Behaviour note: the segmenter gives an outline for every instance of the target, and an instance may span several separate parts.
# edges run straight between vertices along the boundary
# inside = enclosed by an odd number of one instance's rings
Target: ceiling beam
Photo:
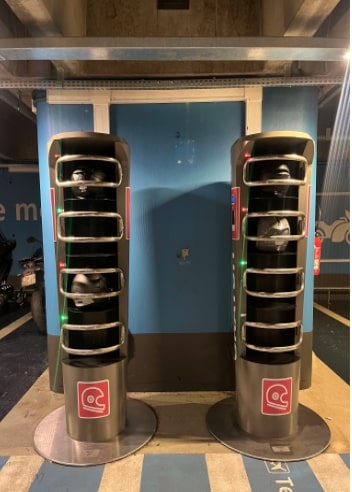
[[[342,61],[349,48],[349,41],[345,39],[290,37],[238,37],[176,38],[135,38],[55,37],[43,38],[0,38],[0,60],[6,61],[27,60],[110,60],[173,61],[196,60],[210,61],[219,60],[257,60],[326,61]]]
[[[303,0],[298,9],[293,16],[288,25],[284,36],[314,36],[314,35],[323,23],[325,19],[327,19],[339,2],[339,0]]]

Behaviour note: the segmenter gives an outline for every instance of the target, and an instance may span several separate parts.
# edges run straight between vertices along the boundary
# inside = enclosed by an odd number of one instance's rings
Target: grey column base
[[[74,440],[67,434],[66,425],[65,407],[60,407],[45,417],[37,427],[34,436],[34,447],[41,456],[50,461],[64,465],[85,466],[103,464],[127,457],[145,445],[153,436],[156,430],[157,422],[154,411],[143,402],[128,398],[126,406],[127,417],[125,429],[112,441],[104,442],[85,442]]]
[[[271,440],[258,438],[243,431],[236,423],[236,400],[234,396],[221,401],[211,407],[207,415],[207,424],[209,432],[223,445],[239,453],[255,458],[273,461],[296,461],[308,459],[317,455],[324,451],[328,446],[330,442],[330,429],[321,417],[314,412],[303,405],[299,405],[298,410],[298,432],[287,438],[276,438]]]

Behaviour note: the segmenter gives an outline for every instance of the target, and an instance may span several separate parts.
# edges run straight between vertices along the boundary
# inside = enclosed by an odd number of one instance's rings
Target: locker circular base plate
[[[145,445],[153,436],[156,430],[157,422],[154,411],[143,402],[128,398],[126,406],[126,427],[114,440],[106,442],[86,442],[74,440],[67,434],[66,423],[65,407],[60,407],[45,417],[37,427],[34,436],[34,447],[41,456],[50,461],[64,465],[85,466],[103,464],[127,457]]]
[[[221,401],[211,407],[207,415],[207,424],[209,432],[223,445],[239,453],[255,458],[273,461],[295,461],[304,460],[316,456],[325,450],[328,446],[330,442],[330,429],[321,417],[314,412],[303,405],[299,405],[298,410],[298,430],[294,435],[287,438],[262,439],[249,434],[236,425],[236,400],[234,396]]]

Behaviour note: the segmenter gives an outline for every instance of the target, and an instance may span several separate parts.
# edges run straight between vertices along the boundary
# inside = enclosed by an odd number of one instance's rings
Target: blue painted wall
[[[111,132],[127,140],[131,150],[131,188],[130,299],[129,328],[132,333],[195,333],[230,332],[232,328],[230,180],[230,150],[233,143],[244,134],[244,103],[220,103],[115,105],[110,107],[111,121]],[[56,286],[56,272],[52,233],[47,152],[47,143],[54,134],[66,131],[93,131],[92,107],[85,105],[49,105],[40,98],[37,103],[39,150],[44,241],[49,245],[45,250],[47,284]],[[317,94],[315,88],[264,88],[263,113],[263,131],[276,130],[295,130],[308,132],[316,141],[317,117]],[[58,323],[55,319],[57,311],[57,299],[55,289],[48,289],[47,306],[54,319],[49,324],[49,334],[59,335]],[[307,312],[304,330],[312,330],[311,314]],[[306,288],[313,292],[312,278],[308,273]],[[310,235],[314,236],[314,216],[310,225]],[[308,254],[313,253],[311,241]],[[314,203],[314,185],[312,197]]]
[[[317,119],[318,115],[317,96],[317,88],[313,87],[285,87],[283,88],[265,88],[263,92],[263,108],[262,131],[286,130],[306,132],[310,135],[316,144],[317,140]],[[307,246],[307,260],[305,274],[304,307],[303,322],[304,332],[310,332],[313,330],[313,290],[314,286],[313,263],[313,254],[315,230],[315,216],[314,216],[316,196],[316,151],[315,153],[312,167],[311,190],[310,211]]]
[[[230,190],[231,172],[230,149],[234,141],[242,135],[244,130],[243,103],[220,103],[119,105],[111,107],[111,132],[126,139],[131,149],[131,229],[130,252],[130,298],[129,327],[132,333],[185,333],[228,332],[232,330],[231,257],[231,241]]]
[[[36,101],[37,111],[38,145],[38,149],[40,172],[40,180],[44,252],[45,270],[47,319],[47,330],[49,335],[59,335],[58,307],[55,251],[53,237],[52,218],[50,196],[50,181],[48,157],[48,143],[52,136],[58,133],[73,131],[93,131],[93,109],[91,105],[50,105],[46,103],[45,97],[38,96]]]

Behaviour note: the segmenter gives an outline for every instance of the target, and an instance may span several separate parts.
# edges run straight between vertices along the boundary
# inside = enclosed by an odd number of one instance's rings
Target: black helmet
[[[86,185],[82,184],[78,186],[73,186],[73,191],[74,195],[78,198],[86,198],[89,194],[89,189]],[[87,181],[88,179],[87,170],[83,168],[82,169],[78,169],[73,172],[71,176],[71,181]]]
[[[104,276],[98,273],[88,274],[84,274],[80,273],[76,274],[72,282],[71,289],[71,293],[77,294],[74,299],[75,306],[81,308],[94,304],[99,304],[105,300],[105,298],[100,299],[94,298],[94,294],[98,294],[102,293],[109,292],[106,280]],[[86,294],[83,296],[79,296],[79,294]],[[91,293],[91,296],[87,295]]]

